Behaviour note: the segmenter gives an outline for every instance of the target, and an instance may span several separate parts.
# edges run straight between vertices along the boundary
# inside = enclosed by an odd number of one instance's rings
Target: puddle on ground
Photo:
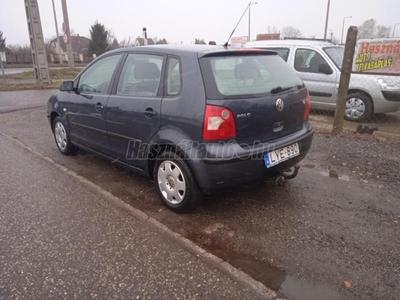
[[[322,284],[310,283],[292,276],[286,274],[286,272],[276,267],[264,262],[260,262],[251,256],[245,254],[233,253],[227,254],[227,261],[232,265],[244,271],[256,280],[261,282],[268,287],[282,294],[287,298],[291,300],[339,300],[343,299],[341,295],[338,292],[327,286]]]
[[[321,175],[326,177],[335,178],[344,181],[350,181],[350,177],[346,175],[340,175],[333,171],[327,171],[325,170],[320,172]]]
[[[231,250],[231,243],[229,238],[219,237],[210,233],[205,234],[198,231],[189,230],[185,227],[179,226],[181,230],[176,230],[186,237],[215,255],[251,276],[251,277],[285,297],[291,300],[343,300],[342,296],[336,291],[330,287],[322,284],[308,282],[289,275],[284,271],[266,262],[260,261],[249,255]],[[218,230],[223,230],[223,226],[213,226]]]

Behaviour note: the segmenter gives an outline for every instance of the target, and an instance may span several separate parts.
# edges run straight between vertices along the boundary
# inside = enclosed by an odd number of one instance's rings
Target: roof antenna
[[[240,23],[243,17],[250,6],[251,4],[251,3],[250,1],[246,8],[238,22],[232,32],[227,41],[223,46],[223,47],[227,48],[228,46],[228,44],[230,40],[236,29]]]

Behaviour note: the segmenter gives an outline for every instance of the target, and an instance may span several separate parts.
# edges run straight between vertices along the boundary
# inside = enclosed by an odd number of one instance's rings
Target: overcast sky
[[[147,27],[149,37],[165,38],[171,43],[193,43],[195,38],[201,38],[207,42],[213,40],[219,43],[224,43],[249,2],[248,0],[204,0],[200,1],[178,0],[148,0],[144,1],[124,0],[101,1],[97,0],[67,0],[69,15],[70,25],[75,33],[89,37],[90,25],[97,20],[113,31],[119,41],[129,37],[135,38],[140,35],[142,27]],[[301,30],[304,35],[323,38],[327,0],[258,0],[258,4],[251,6],[251,35],[254,40],[257,33],[266,33],[268,25],[280,28],[287,25],[291,25]],[[331,6],[328,31],[332,30],[335,36],[340,39],[343,17],[348,16],[354,17],[346,20],[346,27],[350,25],[360,25],[365,19],[375,18],[379,24],[393,27],[395,23],[400,23],[400,0],[331,0]],[[7,39],[7,44],[28,44],[29,40],[23,0],[1,0],[0,11],[0,28]],[[51,0],[38,0],[45,40],[55,36],[55,27]],[[248,21],[247,13],[233,36],[247,35]],[[61,0],[55,0],[59,28],[61,32],[62,17]],[[395,31],[400,35],[400,24]]]

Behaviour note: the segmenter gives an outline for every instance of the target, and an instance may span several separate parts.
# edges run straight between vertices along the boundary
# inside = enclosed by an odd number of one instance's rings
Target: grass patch
[[[59,89],[61,82],[62,81],[53,81],[53,83],[51,84],[31,83],[25,83],[5,84],[0,84],[0,91],[11,91],[26,90],[30,90],[51,89]]]
[[[64,68],[60,69],[49,69],[50,75],[51,80],[57,79],[72,79],[76,77],[82,69],[80,68]],[[33,71],[29,71],[27,72],[5,75],[6,79],[15,80],[28,80],[32,79],[33,80],[35,79]],[[0,78],[2,78],[2,75],[0,75]]]

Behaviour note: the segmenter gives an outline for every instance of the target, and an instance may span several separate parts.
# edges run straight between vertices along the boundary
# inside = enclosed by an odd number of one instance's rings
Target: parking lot
[[[268,287],[291,299],[390,299],[400,299],[400,241],[398,237],[400,222],[399,183],[400,157],[399,144],[390,140],[380,141],[371,136],[349,134],[335,139],[327,134],[316,134],[309,155],[302,163],[298,177],[286,183],[285,188],[278,188],[274,182],[225,190],[206,196],[200,209],[190,214],[178,215],[166,209],[159,199],[153,183],[121,167],[82,151],[71,157],[62,156],[57,150],[46,116],[46,102],[52,91],[0,92],[0,133],[18,141],[82,176],[136,208],[155,218],[176,232],[247,273]],[[351,284],[346,288],[345,281]]]

